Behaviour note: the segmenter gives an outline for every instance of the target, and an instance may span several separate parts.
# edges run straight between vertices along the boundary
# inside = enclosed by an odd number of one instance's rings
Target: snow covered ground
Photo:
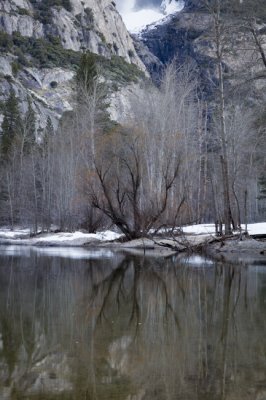
[[[215,234],[215,225],[213,224],[200,224],[198,225],[194,225],[183,227],[183,232],[187,234],[197,234],[195,235],[204,234]],[[248,232],[250,235],[265,234],[266,236],[266,222],[260,222],[262,223],[258,223],[248,224],[247,229],[248,227]],[[242,225],[242,229],[246,229],[244,225]]]
[[[20,239],[29,237],[30,233],[30,230],[28,229],[23,229],[17,228],[13,230],[13,231],[8,228],[1,228],[0,231],[0,238],[7,239]]]
[[[78,231],[74,232],[45,233],[30,237],[30,231],[27,229],[16,229],[12,231],[7,228],[2,228],[0,231],[0,242],[4,243],[43,246],[82,246],[88,243],[92,244],[94,243],[104,243],[113,241],[123,236],[122,234],[109,230],[92,234]],[[193,241],[199,239],[203,236],[214,235],[215,233],[215,228],[214,224],[202,224],[198,225],[185,226],[182,230],[185,234],[191,237],[192,236],[191,240]],[[248,232],[250,235],[261,234],[266,234],[266,222],[262,222],[260,223],[248,224]]]
[[[55,245],[70,246],[81,246],[87,243],[100,242],[107,242],[112,241],[121,237],[122,235],[118,233],[108,230],[103,232],[99,232],[95,234],[85,233],[79,231],[73,232],[45,233],[30,237],[30,231],[26,229],[16,229],[12,231],[6,228],[4,229],[0,229],[0,240],[2,243],[9,242],[28,245],[51,246]]]
[[[132,33],[138,33],[149,25],[155,26],[157,24],[166,22],[167,17],[171,15],[181,11],[184,7],[184,0],[162,0],[161,6],[156,8],[154,7],[138,9],[136,11],[134,0],[118,0],[117,5],[118,11],[119,11],[128,30]]]
[[[265,234],[266,234],[266,222],[264,222],[260,223],[248,224],[248,232],[250,235]],[[245,227],[243,226],[242,228],[244,229]]]

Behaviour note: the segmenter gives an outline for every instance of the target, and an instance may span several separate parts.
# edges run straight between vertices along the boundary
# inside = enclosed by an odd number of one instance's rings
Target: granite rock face
[[[135,48],[139,57],[142,61],[146,67],[152,79],[155,83],[159,82],[160,78],[161,75],[164,68],[164,63],[163,61],[159,59],[159,53],[157,57],[153,51],[152,47],[150,48],[145,44],[143,40],[136,35],[132,35],[134,42]]]
[[[201,13],[200,18],[197,12],[192,12],[186,8],[185,10],[171,17],[167,23],[162,24],[158,24],[141,32],[141,41],[142,47],[136,46],[137,51],[140,57],[155,80],[158,80],[163,67],[175,59],[178,65],[189,61],[193,63],[197,66],[201,76],[203,85],[205,84],[206,90],[209,83],[210,74],[213,75],[214,65],[214,60],[206,51],[209,45],[205,46],[205,49],[200,47],[199,42],[208,29],[210,22],[210,17],[208,14],[204,15]],[[151,56],[143,56],[143,46]],[[150,63],[152,57],[160,63]],[[209,68],[201,68],[207,64]]]
[[[211,14],[207,11],[202,9],[194,0],[187,0],[185,8],[180,12],[172,16],[164,23],[158,23],[146,28],[135,40],[135,46],[140,57],[155,80],[158,79],[158,74],[165,65],[175,59],[178,65],[188,61],[192,62],[198,70],[202,86],[206,94],[210,93],[212,89],[210,83],[211,81],[215,85],[218,77],[217,73],[216,60],[213,39],[214,35],[213,30],[213,22]],[[266,84],[266,70],[261,60],[259,52],[254,43],[254,39],[248,30],[244,28],[240,21],[238,16],[233,14],[227,14],[225,21],[225,26],[230,28],[231,32],[224,45],[225,49],[223,61],[224,69],[228,83],[234,86],[240,78],[250,81],[250,77],[259,79],[254,79],[253,90],[264,98],[263,94]],[[261,19],[255,27],[257,31],[265,53],[266,51],[266,20]]]
[[[4,102],[9,95],[11,88],[13,88],[16,94],[19,99],[20,109],[23,115],[28,110],[28,101],[30,98],[36,118],[36,125],[39,130],[44,130],[49,116],[55,128],[56,128],[61,117],[64,112],[72,110],[73,106],[73,97],[74,87],[73,80],[74,72],[63,68],[40,69],[36,68],[23,68],[15,78],[13,75],[12,68],[13,57],[0,57],[0,101]],[[53,88],[53,82],[56,82],[56,88]],[[2,120],[2,116],[0,116],[0,124]]]
[[[41,38],[45,39],[49,34],[59,38],[63,47],[74,51],[89,50],[95,53],[107,56],[114,54],[121,56],[129,63],[134,63],[144,70],[144,68],[136,53],[132,40],[113,1],[109,0],[71,0],[71,11],[59,6],[52,7],[46,12],[39,13],[37,3],[33,3],[28,0],[0,0],[0,30],[10,34],[17,32],[26,37]]]
[[[10,36],[19,35],[23,40],[36,41],[38,46],[38,39],[50,46],[51,39],[55,38],[62,48],[74,52],[90,51],[107,58],[114,56],[122,57],[127,63],[135,65],[147,74],[146,68],[137,54],[133,41],[124,24],[121,17],[116,8],[114,0],[69,0],[69,7],[58,6],[42,8],[45,1],[41,3],[31,0],[0,0],[0,34],[5,42],[5,34]],[[74,71],[71,65],[60,64],[49,68],[44,68],[36,64],[29,54],[23,54],[30,62],[30,66],[21,64],[18,72],[13,68],[19,60],[18,54],[12,50],[1,51],[0,68],[0,101],[5,102],[12,86],[19,98],[21,111],[25,112],[27,108],[27,99],[30,98],[37,117],[37,127],[42,130],[45,126],[48,117],[50,117],[55,127],[63,114],[73,108],[75,101],[75,92]],[[3,117],[0,110],[0,124]],[[116,98],[120,97],[119,90]],[[118,115],[118,111],[113,114]]]

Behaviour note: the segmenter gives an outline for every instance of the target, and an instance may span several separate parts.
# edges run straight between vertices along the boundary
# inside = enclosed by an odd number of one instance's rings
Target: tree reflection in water
[[[266,302],[266,269],[237,265],[204,263],[196,266],[183,260],[160,260],[117,256],[109,260],[75,260],[41,256],[33,252],[29,257],[0,256],[0,398],[13,399],[42,399],[107,400],[222,399],[256,399],[266,393],[266,321],[264,317]]]

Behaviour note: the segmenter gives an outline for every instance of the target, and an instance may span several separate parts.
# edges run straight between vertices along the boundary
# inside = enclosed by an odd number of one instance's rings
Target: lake
[[[113,253],[107,250],[88,251],[81,249],[36,248],[9,246],[0,246],[0,399],[25,400],[167,400],[266,399],[266,264],[255,261],[247,265],[213,261],[197,256],[167,259],[140,257]]]

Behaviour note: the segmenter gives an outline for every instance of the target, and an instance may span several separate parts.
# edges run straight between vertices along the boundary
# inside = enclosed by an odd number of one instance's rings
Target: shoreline
[[[125,242],[121,241],[122,235],[111,231],[107,231],[96,234],[89,234],[81,232],[77,232],[43,233],[32,236],[23,231],[22,235],[14,233],[13,237],[8,237],[9,232],[7,232],[4,238],[0,233],[0,246],[24,246],[38,248],[66,248],[64,249],[78,248],[89,251],[110,250],[116,253],[125,253],[135,255],[144,255],[148,257],[169,257],[184,253],[193,254],[200,254],[222,261],[244,261],[250,258],[258,257],[262,261],[266,262],[266,240],[260,239],[255,239],[249,236],[243,236],[242,241],[238,234],[227,237],[217,237],[212,234],[204,233],[199,234],[187,233],[175,236],[163,235],[147,238],[136,239]]]

